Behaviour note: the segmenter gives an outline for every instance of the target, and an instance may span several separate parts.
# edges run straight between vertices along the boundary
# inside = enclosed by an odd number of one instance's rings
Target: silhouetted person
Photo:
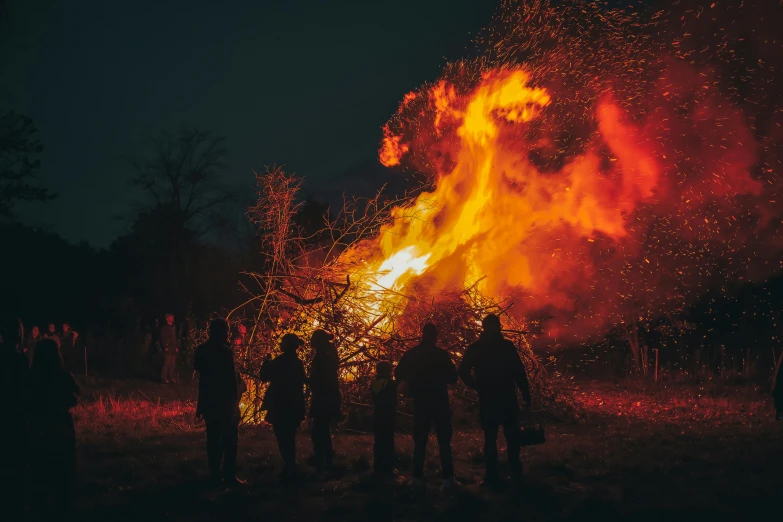
[[[423,484],[426,448],[431,427],[434,423],[439,448],[444,488],[453,486],[453,458],[450,444],[453,432],[447,385],[457,382],[457,371],[448,353],[437,346],[437,328],[432,324],[426,324],[422,330],[422,338],[420,344],[409,350],[402,357],[395,371],[396,380],[406,382],[414,402],[414,421],[413,434],[414,442],[413,471],[414,481],[418,486]]]
[[[70,508],[72,495],[72,487],[76,461],[74,424],[70,409],[76,406],[79,389],[72,375],[64,368],[58,347],[52,339],[46,339],[37,345],[30,374],[30,395],[28,407],[29,447],[33,493],[32,507],[46,520],[65,519]]]
[[[25,483],[25,470],[27,453],[25,415],[25,402],[28,396],[28,384],[29,368],[27,359],[18,348],[24,336],[22,324],[18,319],[6,319],[0,325],[0,413],[2,420],[0,431],[0,512],[9,520],[22,520],[24,515]]]
[[[376,367],[376,375],[371,385],[371,392],[373,404],[374,460],[374,470],[377,475],[392,475],[395,454],[394,437],[396,420],[397,398],[397,382],[392,377],[392,366],[390,362],[383,361],[378,363]]]
[[[26,338],[24,344],[24,352],[27,357],[30,364],[32,364],[35,348],[38,342],[43,339],[38,326],[32,326],[30,334]]]
[[[496,485],[499,481],[497,447],[496,439],[501,425],[506,439],[509,467],[512,478],[519,481],[523,468],[520,459],[520,411],[516,390],[517,386],[522,393],[526,408],[530,408],[531,401],[529,385],[524,365],[514,344],[502,336],[500,318],[494,314],[490,314],[482,320],[483,331],[479,339],[468,347],[459,368],[460,377],[466,385],[478,392],[480,417],[485,439],[484,451],[486,471],[485,485]]]
[[[54,323],[50,323],[46,331],[43,335],[44,339],[49,339],[54,341],[57,345],[59,350],[61,344],[61,340],[59,335],[57,334],[56,327]]]
[[[174,382],[176,378],[177,357],[180,346],[176,328],[174,323],[175,319],[173,314],[166,314],[165,319],[165,323],[160,329],[159,340],[164,356],[164,364],[162,369],[161,380],[166,383]]]
[[[284,465],[282,477],[288,479],[293,478],[297,475],[296,458],[296,432],[305,417],[306,410],[304,392],[306,377],[304,365],[297,355],[297,349],[305,343],[296,335],[290,333],[284,335],[281,340],[282,354],[273,359],[268,354],[260,370],[259,379],[264,382],[269,382],[262,406],[267,412],[265,419],[272,424]]]
[[[341,413],[341,395],[339,386],[338,373],[339,360],[337,350],[333,343],[334,336],[319,328],[311,336],[310,344],[314,351],[314,357],[310,368],[309,383],[311,394],[310,416],[312,420],[312,439],[315,457],[315,463],[316,471],[320,473],[331,468],[333,464],[333,448],[330,428],[332,421],[340,419]]]
[[[85,364],[83,353],[80,353],[76,345],[78,337],[78,333],[72,330],[69,323],[62,324],[62,333],[60,337],[61,344],[60,349],[61,354],[65,368],[74,373],[79,374],[84,374],[85,370]]]
[[[209,340],[196,348],[194,355],[194,370],[199,374],[199,392],[196,416],[205,420],[206,427],[207,451],[211,480],[215,485],[222,480],[229,486],[244,483],[236,477],[236,468],[238,437],[238,427],[240,419],[239,403],[241,392],[233,352],[229,346],[229,325],[224,319],[213,319],[209,324]]]

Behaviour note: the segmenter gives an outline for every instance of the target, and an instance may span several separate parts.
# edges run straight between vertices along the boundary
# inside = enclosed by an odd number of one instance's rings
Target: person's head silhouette
[[[227,321],[223,319],[218,318],[210,321],[209,330],[209,336],[210,340],[218,341],[223,343],[227,343],[229,335],[230,329]]]
[[[429,344],[436,344],[438,336],[438,331],[436,326],[432,323],[428,323],[423,326],[422,331],[422,342]]]
[[[291,352],[296,352],[297,349],[304,344],[301,338],[295,334],[291,333],[287,333],[282,337],[280,345],[282,352],[286,353]]]
[[[387,379],[392,377],[392,364],[388,361],[379,361],[376,366],[376,376],[379,378],[383,378]]]
[[[319,349],[328,348],[330,344],[334,338],[333,334],[329,333],[322,329],[318,329],[313,332],[311,337],[310,342],[311,347],[318,351]]]
[[[492,334],[497,334],[501,333],[501,324],[500,319],[497,315],[493,314],[488,314],[482,321],[482,326],[485,333]]]

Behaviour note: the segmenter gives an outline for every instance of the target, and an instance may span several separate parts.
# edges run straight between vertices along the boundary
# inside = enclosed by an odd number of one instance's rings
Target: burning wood
[[[478,338],[482,318],[490,313],[502,316],[506,323],[506,334],[516,342],[527,365],[533,389],[541,407],[561,411],[569,407],[566,380],[550,369],[531,351],[527,335],[539,325],[515,319],[507,313],[514,302],[494,299],[480,292],[481,278],[458,290],[432,291],[439,284],[435,278],[420,277],[405,286],[399,283],[400,278],[416,271],[414,259],[402,257],[406,261],[401,268],[393,262],[372,263],[369,256],[377,255],[368,245],[381,228],[403,218],[399,210],[413,199],[384,201],[381,193],[368,200],[349,200],[335,218],[325,217],[322,230],[306,235],[293,221],[299,206],[295,203],[300,181],[276,167],[258,175],[259,201],[249,212],[251,219],[262,227],[266,270],[246,273],[245,288],[250,295],[249,299],[230,314],[230,318],[244,317],[253,320],[251,357],[241,362],[247,375],[254,376],[263,357],[277,349],[278,340],[286,333],[294,332],[307,339],[315,329],[324,328],[334,333],[346,399],[358,403],[364,402],[369,380],[378,361],[397,361],[404,351],[417,342],[422,324],[432,322],[440,327],[440,346],[447,348],[458,363],[465,348]],[[245,403],[257,402],[261,389],[251,387],[251,398]],[[460,390],[461,395],[471,401],[472,395],[468,390]],[[256,403],[249,414],[258,416]],[[311,357],[305,348],[305,361]]]

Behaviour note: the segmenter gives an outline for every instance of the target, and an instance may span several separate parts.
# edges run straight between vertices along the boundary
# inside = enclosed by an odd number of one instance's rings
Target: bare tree
[[[166,209],[166,214],[180,220],[181,225],[199,236],[213,228],[219,219],[224,206],[231,198],[231,193],[221,180],[227,153],[224,145],[225,139],[190,126],[183,126],[177,135],[165,131],[156,138],[149,140],[152,151],[148,157],[130,162],[135,172],[132,182],[149,197],[149,202],[141,205],[139,214],[152,209]]]
[[[11,219],[15,218],[14,205],[20,201],[45,201],[53,198],[54,194],[40,184],[36,177],[36,170],[41,166],[38,157],[43,150],[43,146],[37,136],[37,130],[30,118],[11,111],[0,117],[0,218]]]

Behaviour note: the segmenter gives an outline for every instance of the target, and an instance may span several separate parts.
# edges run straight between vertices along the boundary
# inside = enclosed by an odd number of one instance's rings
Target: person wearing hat
[[[310,368],[309,383],[311,394],[311,402],[309,415],[312,420],[312,439],[315,458],[316,471],[320,473],[331,468],[333,463],[333,452],[332,439],[330,430],[332,421],[340,419],[341,413],[341,395],[339,386],[338,373],[339,360],[337,350],[333,343],[334,335],[323,330],[319,329],[314,331],[311,337],[310,344],[315,354]]]
[[[268,354],[259,372],[259,380],[269,383],[261,408],[267,411],[265,420],[272,424],[284,465],[282,478],[288,479],[296,477],[296,432],[305,417],[306,411],[304,392],[306,377],[304,366],[297,354],[297,349],[305,343],[296,334],[288,333],[283,336],[280,343],[281,354],[273,359]]]
[[[490,313],[482,321],[483,330],[479,339],[468,347],[459,368],[459,374],[465,385],[478,392],[480,417],[485,439],[484,452],[486,475],[483,485],[493,487],[499,485],[497,444],[498,429],[502,425],[507,447],[508,464],[512,479],[521,480],[522,468],[520,457],[520,411],[516,390],[517,386],[522,393],[526,408],[529,410],[531,402],[530,390],[525,368],[514,343],[503,337],[499,316]]]

